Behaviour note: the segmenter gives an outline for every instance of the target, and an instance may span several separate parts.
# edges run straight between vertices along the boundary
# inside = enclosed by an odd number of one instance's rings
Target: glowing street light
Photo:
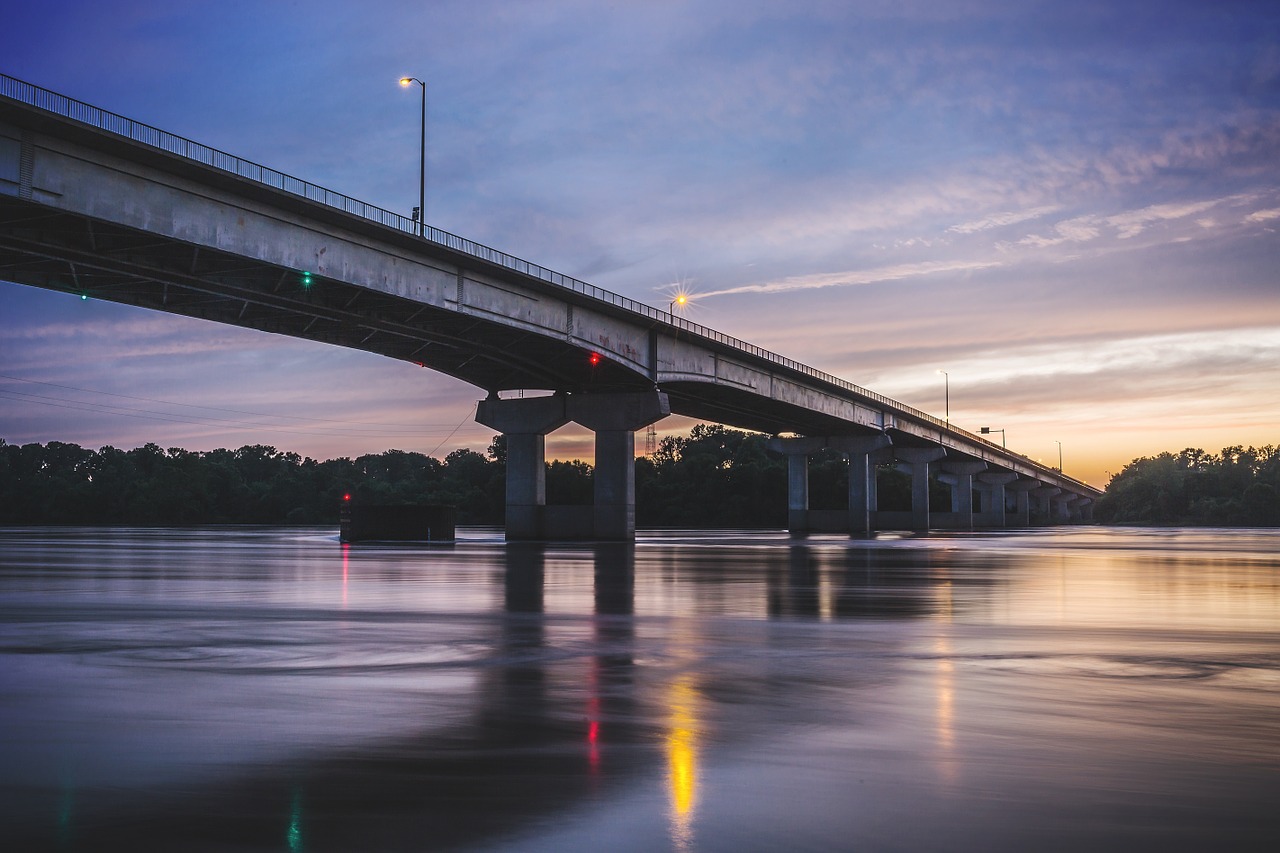
[[[682,307],[688,303],[688,294],[681,293],[676,295],[669,305],[669,314],[674,315],[674,309],[677,304]]]
[[[405,89],[415,82],[421,86],[421,137],[420,160],[420,204],[415,210],[415,219],[418,225],[418,236],[424,236],[425,210],[425,160],[426,138],[426,83],[416,77],[400,77],[399,84]]]

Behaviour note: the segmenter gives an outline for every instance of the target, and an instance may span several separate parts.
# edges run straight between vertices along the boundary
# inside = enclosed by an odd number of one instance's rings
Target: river
[[[464,529],[455,545],[340,545],[333,529],[236,527],[178,529],[0,528],[0,817],[6,850],[555,851],[1280,850],[1280,531],[1081,528],[863,539],[738,531],[642,531],[635,545],[505,545],[498,530]]]

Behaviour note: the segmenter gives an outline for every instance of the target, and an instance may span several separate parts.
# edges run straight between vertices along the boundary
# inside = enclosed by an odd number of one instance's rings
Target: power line
[[[478,407],[478,402],[471,406],[467,413],[454,429],[434,448],[425,455],[432,457],[445,443],[449,441],[458,430],[471,418]]]

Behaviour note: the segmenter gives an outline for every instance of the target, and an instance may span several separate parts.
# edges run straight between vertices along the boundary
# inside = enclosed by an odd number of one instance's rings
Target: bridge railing
[[[418,235],[419,227],[417,221],[239,157],[0,73],[0,95],[7,98],[170,153],[412,235]],[[894,413],[935,426],[943,433],[959,437],[1021,459],[1037,469],[1045,466],[934,416],[817,369],[653,307],[476,242],[428,225],[423,228],[425,240],[621,308],[838,388],[874,402]],[[1074,480],[1056,471],[1057,477]]]

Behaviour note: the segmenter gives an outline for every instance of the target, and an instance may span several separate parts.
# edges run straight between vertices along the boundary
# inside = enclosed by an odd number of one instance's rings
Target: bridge
[[[771,434],[770,447],[788,457],[789,525],[792,532],[994,527],[1089,520],[1097,489],[910,406],[672,314],[282,173],[0,74],[0,279],[377,353],[437,370],[485,390],[476,419],[507,436],[506,534],[509,539],[630,539],[635,531],[634,433],[672,413]],[[573,421],[595,432],[595,504],[584,508],[545,505],[545,435]],[[826,449],[849,459],[848,507],[837,511],[809,507],[808,459]],[[884,464],[911,470],[910,512],[879,511],[876,472]],[[930,513],[930,479],[950,487],[951,511]]]

